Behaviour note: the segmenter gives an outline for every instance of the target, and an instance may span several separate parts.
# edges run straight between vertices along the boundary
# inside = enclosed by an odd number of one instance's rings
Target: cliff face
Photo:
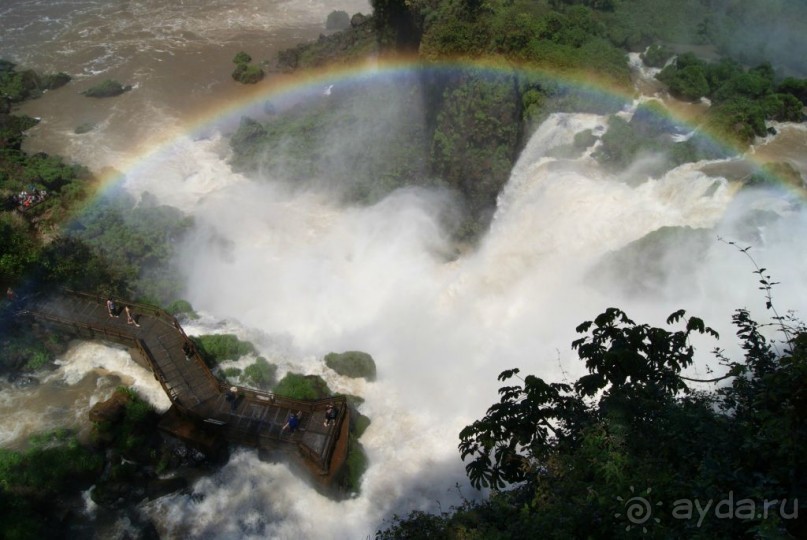
[[[460,238],[473,239],[485,230],[501,189],[507,181],[523,143],[526,129],[536,118],[576,103],[574,95],[547,77],[539,77],[505,65],[528,65],[565,76],[596,71],[607,84],[624,85],[630,84],[625,53],[604,40],[597,13],[578,5],[562,13],[532,4],[437,3],[426,0],[372,0],[373,17],[355,15],[349,29],[279,53],[278,68],[288,71],[389,55],[421,60],[407,77],[391,80],[391,88],[375,92],[385,83],[364,79],[359,83],[336,84],[326,106],[306,104],[305,110],[287,111],[274,117],[269,125],[246,122],[233,138],[235,168],[269,171],[294,178],[315,177],[322,172],[333,184],[348,185],[346,197],[353,201],[371,202],[402,185],[430,185],[451,188],[465,209],[455,234]],[[322,145],[322,132],[340,133],[337,145]],[[496,69],[466,67],[481,59],[495,61]]]
[[[340,185],[347,200],[371,202],[404,185],[434,185],[452,188],[466,208],[460,235],[473,237],[485,227],[498,193],[506,181],[520,148],[523,127],[521,90],[517,75],[452,68],[415,70],[404,77],[362,82],[360,88],[328,90],[327,103],[309,103],[274,116],[266,125],[246,118],[232,140],[234,155],[233,165],[239,170],[266,171],[295,181],[325,175],[331,185]],[[392,2],[377,7],[373,18],[354,14],[349,30],[320,37],[318,41],[280,52],[277,67],[286,71],[352,61],[387,52],[416,53],[422,37],[423,17]],[[331,142],[338,132],[338,144]]]
[[[357,60],[379,52],[380,48],[377,37],[376,24],[373,18],[358,14],[354,14],[350,21],[350,27],[345,30],[327,35],[321,34],[316,42],[310,43],[303,43],[293,48],[282,51],[277,55],[277,69],[287,72],[336,63],[344,63]]]

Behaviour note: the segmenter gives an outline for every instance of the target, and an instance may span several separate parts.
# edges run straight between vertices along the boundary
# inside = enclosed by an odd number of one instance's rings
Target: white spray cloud
[[[576,131],[602,128],[606,119],[590,115],[555,115],[533,136],[500,200],[494,223],[478,249],[450,262],[442,255],[450,250],[438,216],[452,202],[443,195],[421,190],[401,190],[370,207],[342,207],[314,191],[293,191],[275,182],[253,183],[231,174],[227,186],[206,195],[193,207],[198,226],[183,255],[189,275],[188,297],[196,307],[262,333],[264,349],[278,341],[288,369],[323,375],[334,387],[355,390],[367,399],[361,410],[374,421],[361,440],[371,461],[359,497],[345,503],[328,502],[281,466],[260,464],[252,452],[239,453],[223,472],[196,485],[216,511],[195,506],[182,496],[160,505],[159,513],[170,512],[173,531],[189,527],[201,534],[237,534],[277,537],[357,537],[369,534],[393,513],[417,508],[436,511],[460,500],[450,488],[459,481],[465,496],[471,496],[457,452],[458,432],[496,400],[497,373],[514,366],[552,380],[580,375],[582,367],[569,348],[577,324],[616,304],[638,321],[661,325],[668,314],[682,306],[730,336],[729,318],[733,308],[761,302],[749,265],[729,247],[715,241],[694,274],[668,276],[669,287],[650,297],[634,297],[617,288],[589,287],[584,276],[605,255],[663,226],[713,227],[725,236],[738,235],[751,206],[782,199],[750,191],[737,198],[736,185],[700,173],[700,163],[681,166],[658,179],[631,186],[601,171],[589,158],[566,162],[545,157],[552,146],[569,143]],[[793,259],[806,251],[787,231],[804,225],[804,213],[793,209],[790,216],[765,226],[764,258],[780,263],[789,294],[804,292],[805,284],[793,272]],[[374,383],[351,384],[321,366],[322,354],[349,349],[366,350],[376,358],[380,379]],[[259,469],[263,478],[250,493],[258,502],[239,506],[241,484],[254,476]],[[696,372],[713,360],[707,352],[715,344],[706,342]],[[671,262],[691,254],[672,251],[665,255]],[[303,517],[291,501],[308,508]],[[273,518],[253,521],[257,511]],[[318,519],[307,519],[312,507]]]

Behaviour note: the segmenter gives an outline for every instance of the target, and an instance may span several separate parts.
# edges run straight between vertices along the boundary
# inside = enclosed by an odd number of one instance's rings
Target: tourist
[[[139,328],[140,327],[131,311],[129,306],[127,305],[124,309],[126,314],[127,320],[127,324],[131,324],[134,325]]]
[[[337,417],[338,413],[337,409],[332,405],[334,404],[329,404],[326,409],[325,416],[325,421],[323,425],[326,427],[332,425]]]
[[[106,305],[109,316],[109,317],[113,318],[112,317],[116,318],[120,315],[117,314],[117,307],[115,303],[111,298],[109,296],[106,302]]]
[[[182,347],[184,353],[187,361],[189,359],[193,356],[194,350],[193,351],[193,346],[190,341],[191,340],[185,340]]]
[[[301,414],[302,416],[302,411],[298,411],[298,413],[290,413],[287,420],[286,424],[281,428],[281,433],[287,429],[288,429],[290,433],[294,433],[297,429],[299,425]]]
[[[238,390],[236,386],[231,386],[225,393],[225,400],[230,402],[232,411],[236,411],[238,404]]]

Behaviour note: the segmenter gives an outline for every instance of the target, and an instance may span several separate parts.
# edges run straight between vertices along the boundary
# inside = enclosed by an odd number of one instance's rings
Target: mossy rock
[[[287,373],[278,383],[273,389],[276,394],[294,399],[303,400],[311,400],[320,399],[331,396],[332,393],[327,384],[320,376],[314,375],[305,375],[294,373]]]
[[[351,414],[351,424],[350,428],[351,432],[357,439],[360,438],[372,422],[370,418],[354,409]]]
[[[44,498],[62,495],[89,487],[100,475],[104,461],[100,454],[79,444],[74,434],[67,430],[55,430],[32,436],[28,442],[28,449],[21,451],[0,448],[0,484],[6,494],[29,494]]]
[[[159,444],[160,438],[157,427],[159,416],[150,404],[143,399],[132,389],[119,386],[109,400],[96,404],[90,412],[90,420],[95,424],[94,435],[97,444],[108,447],[131,461],[156,464],[158,456],[154,450]]]
[[[185,315],[189,318],[194,320],[199,318],[199,316],[195,311],[191,304],[187,301],[182,299],[179,299],[174,301],[164,308],[165,310],[172,315]]]
[[[81,124],[74,129],[74,134],[81,135],[92,131],[96,128],[96,124],[91,122],[87,122]]]
[[[64,344],[60,342],[50,342],[39,339],[32,335],[24,334],[4,339],[0,348],[0,368],[12,371],[21,370],[31,371],[37,370],[51,363],[57,353],[64,350]]]
[[[237,336],[233,334],[215,334],[209,335],[192,336],[191,339],[199,353],[210,368],[214,367],[220,362],[226,360],[236,360],[242,356],[255,353],[254,345],[250,342],[239,340]]]
[[[359,492],[361,479],[368,466],[368,459],[363,447],[358,441],[356,436],[350,433],[349,440],[349,446],[347,458],[344,465],[337,482],[340,488],[346,493],[355,494]]]
[[[224,369],[223,373],[228,381],[240,377],[242,373],[241,369],[237,367],[231,367]]]
[[[262,80],[265,75],[264,71],[258,65],[243,63],[239,63],[236,67],[232,74],[233,79],[243,84],[254,84]]]
[[[349,351],[342,353],[329,353],[324,358],[325,364],[339,374],[345,376],[353,378],[364,378],[369,381],[374,381],[377,375],[375,362],[370,354],[359,351]]]
[[[277,382],[276,379],[277,366],[270,363],[263,357],[258,357],[254,363],[246,367],[243,371],[243,382],[249,385],[263,390],[271,388]]]
[[[345,396],[348,405],[354,409],[356,409],[365,402],[365,399],[359,396],[349,394]]]
[[[130,90],[132,87],[128,85],[124,86],[118,81],[108,79],[98,84],[81,93],[88,97],[99,98],[114,97],[122,94]]]
[[[71,79],[71,77],[65,73],[61,72],[57,72],[59,73],[47,74],[42,77],[42,84],[43,88],[49,90],[53,90],[61,87],[67,84]]]

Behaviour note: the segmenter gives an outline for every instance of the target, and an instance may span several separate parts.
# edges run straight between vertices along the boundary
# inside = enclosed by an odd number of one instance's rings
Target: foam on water
[[[436,511],[460,500],[453,486],[473,498],[456,451],[457,433],[496,400],[496,373],[514,366],[554,381],[583,372],[569,348],[575,326],[611,305],[619,305],[637,320],[661,326],[668,313],[685,306],[730,337],[728,322],[731,310],[756,295],[751,269],[732,259],[733,250],[715,242],[697,272],[673,277],[667,293],[642,299],[587,284],[585,276],[603,256],[663,226],[713,227],[722,233],[737,233],[739,222],[765,199],[769,207],[787,213],[788,207],[774,194],[737,194],[736,184],[701,173],[702,164],[686,164],[659,178],[629,184],[600,170],[590,158],[562,159],[551,157],[551,147],[568,144],[580,130],[604,130],[604,119],[593,115],[559,115],[551,117],[533,136],[500,198],[494,224],[479,249],[451,262],[444,257],[447,243],[438,218],[453,203],[444,194],[409,189],[396,192],[373,207],[340,207],[313,191],[293,190],[269,180],[257,184],[230,173],[212,191],[187,204],[198,224],[182,256],[189,274],[188,297],[196,307],[231,321],[225,326],[260,338],[259,354],[282,358],[283,369],[322,376],[335,388],[365,397],[361,410],[374,421],[361,439],[370,460],[359,497],[339,504],[322,498],[281,465],[261,464],[253,452],[240,451],[223,471],[195,484],[196,498],[184,495],[154,503],[148,508],[170,534],[353,538],[368,535],[394,512],[422,509]],[[355,382],[337,376],[321,364],[325,352],[361,349],[373,354],[380,374],[377,383]],[[799,248],[783,232],[789,225],[801,227],[803,212],[790,209],[791,215],[766,229],[766,257],[780,258]],[[715,343],[702,350],[697,370],[715,361],[706,353]],[[804,289],[803,280],[795,279],[792,290]],[[669,252],[670,261],[688,254]]]
[[[60,368],[47,376],[46,381],[59,381],[68,385],[74,385],[92,372],[102,374],[110,373],[120,377],[158,410],[165,411],[170,407],[170,402],[162,388],[151,372],[135,362],[125,348],[108,346],[97,342],[78,342],[61,358],[56,361]]]
[[[170,404],[162,389],[151,374],[133,361],[126,350],[91,342],[74,342],[64,355],[56,359],[57,369],[40,373],[36,385],[19,388],[3,382],[0,394],[0,446],[22,447],[30,435],[40,432],[67,427],[84,434],[91,426],[88,421],[88,414],[93,405],[108,398],[120,384],[124,384],[133,388],[159,410],[166,410]]]

